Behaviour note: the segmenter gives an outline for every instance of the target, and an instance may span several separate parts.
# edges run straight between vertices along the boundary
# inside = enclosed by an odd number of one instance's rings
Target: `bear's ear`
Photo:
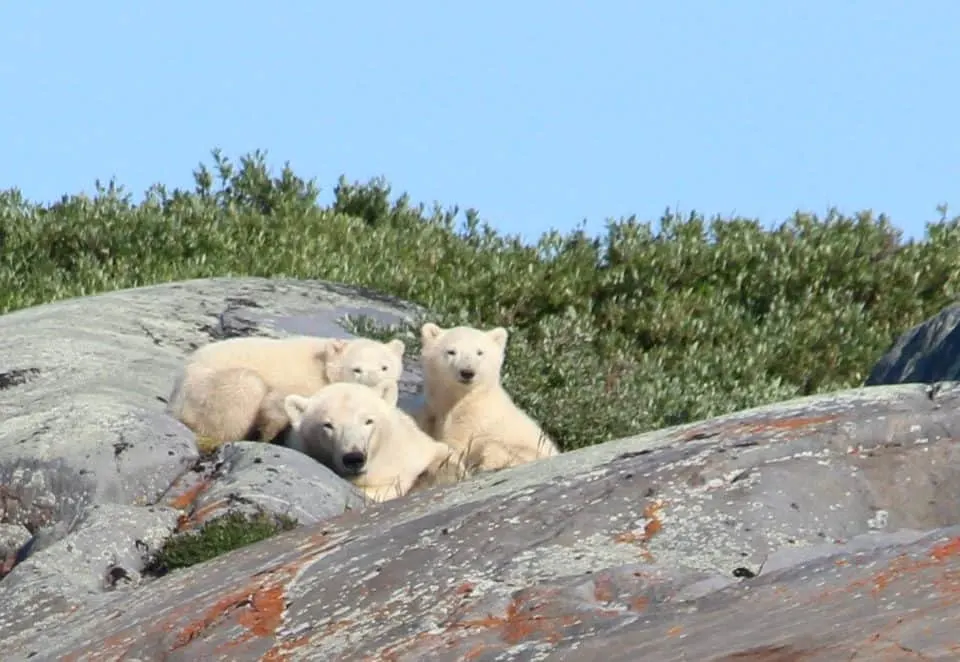
[[[501,348],[505,347],[508,337],[508,333],[506,329],[502,327],[497,327],[487,332],[488,337],[497,345]]]
[[[337,338],[326,339],[317,351],[314,358],[321,363],[327,363],[337,356],[341,355],[347,347],[348,341]]]
[[[425,345],[430,343],[437,339],[444,330],[436,324],[431,322],[427,322],[421,326],[421,342]]]
[[[391,380],[385,380],[372,387],[377,394],[379,398],[392,407],[396,407],[398,402],[399,392],[399,388],[398,383]]]
[[[402,359],[405,351],[405,345],[403,341],[399,339],[395,339],[387,342],[387,347],[392,351],[400,358]]]
[[[326,352],[327,357],[335,356],[343,354],[348,347],[349,341],[344,339],[332,339],[327,343]]]
[[[302,421],[305,412],[309,405],[309,398],[296,394],[289,394],[284,398],[283,407],[293,429],[298,429]]]

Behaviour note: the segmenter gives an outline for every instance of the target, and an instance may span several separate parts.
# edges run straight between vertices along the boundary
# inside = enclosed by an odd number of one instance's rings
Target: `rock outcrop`
[[[865,386],[905,383],[928,383],[960,380],[960,303],[956,303],[945,308],[935,315],[902,334],[872,369],[865,382]]]
[[[589,660],[760,660],[958,659],[960,652],[960,383],[871,387],[796,400],[606,443],[377,505],[347,509],[351,493],[336,479],[274,445],[228,444],[219,470],[196,472],[196,451],[189,434],[157,413],[179,358],[205,331],[188,329],[232,297],[245,299],[241,322],[254,329],[277,328],[279,316],[331,315],[359,297],[337,299],[321,284],[244,281],[183,283],[61,303],[0,318],[0,337],[8,338],[0,356],[5,371],[37,369],[33,381],[0,392],[0,411],[20,422],[0,430],[0,463],[20,497],[5,500],[4,522],[29,528],[58,522],[67,535],[28,555],[0,582],[0,649],[5,660],[369,660],[400,661]],[[228,509],[233,491],[249,500],[278,498],[306,515],[298,528],[157,579],[93,582],[116,565],[137,568],[130,549],[157,544],[181,520],[173,513]],[[119,465],[106,461],[121,432],[138,458]],[[269,468],[300,477],[298,498],[288,494]],[[412,315],[412,308],[395,302],[375,304],[381,314]],[[126,467],[137,476],[154,467],[151,480],[125,478]],[[95,409],[109,395],[115,408]],[[74,578],[63,575],[71,553]]]
[[[419,311],[413,305],[331,284],[259,279],[210,279],[130,290],[39,306],[0,317],[0,577],[0,638],[22,627],[39,627],[45,619],[60,620],[64,611],[84,608],[105,598],[104,590],[135,586],[152,553],[176,532],[183,532],[226,512],[264,511],[292,517],[304,525],[366,506],[361,493],[310,458],[282,446],[243,442],[226,445],[216,457],[200,458],[193,433],[163,411],[179,367],[187,352],[212,340],[241,335],[281,335],[291,333],[351,337],[341,324],[344,315],[364,315],[391,325]],[[408,361],[413,371],[403,375],[404,402],[409,404],[420,380],[416,368]]]

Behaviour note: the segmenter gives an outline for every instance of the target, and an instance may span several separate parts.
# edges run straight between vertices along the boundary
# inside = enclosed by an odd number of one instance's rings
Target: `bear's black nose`
[[[461,369],[459,373],[463,381],[469,381],[473,379],[476,374],[474,370],[470,369]]]
[[[345,470],[349,473],[357,474],[361,472],[367,459],[364,453],[360,451],[353,451],[344,454],[341,460]]]

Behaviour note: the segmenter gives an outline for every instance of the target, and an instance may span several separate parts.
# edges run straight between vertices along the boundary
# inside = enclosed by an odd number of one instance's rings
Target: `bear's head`
[[[365,338],[356,338],[351,340],[335,339],[329,342],[323,355],[326,365],[327,379],[331,382],[352,382],[372,387],[384,381],[397,382],[400,378],[403,368],[402,358],[406,347],[401,339],[395,339],[385,343]]]
[[[485,330],[462,326],[444,329],[433,323],[427,322],[421,328],[422,355],[424,370],[429,376],[453,390],[468,390],[480,385],[499,383],[503,364],[508,333],[501,327]]]
[[[379,451],[380,440],[387,437],[384,427],[390,425],[392,408],[396,406],[398,391],[396,382],[385,381],[372,387],[350,382],[337,382],[326,386],[308,397],[292,394],[285,396],[283,406],[304,453],[346,478],[355,478],[364,474],[368,465]]]

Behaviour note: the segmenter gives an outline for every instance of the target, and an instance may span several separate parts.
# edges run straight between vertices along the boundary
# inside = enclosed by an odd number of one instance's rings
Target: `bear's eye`
[[[354,367],[353,369],[353,373],[356,374],[361,374],[362,372],[362,368],[358,367]]]
[[[381,369],[382,369],[383,372],[387,372],[389,368],[389,366],[385,365],[383,365]]]
[[[368,418],[367,420],[366,418],[365,425],[369,426],[372,425],[373,425],[374,422],[372,418]]]
[[[483,351],[482,349],[478,349],[477,352],[477,354],[478,356],[482,356],[484,352]]]
[[[332,431],[334,428],[333,424],[329,422],[324,422],[322,425],[323,428],[327,430]]]
[[[456,353],[457,352],[453,349],[449,349],[445,352],[450,356],[454,356]]]

